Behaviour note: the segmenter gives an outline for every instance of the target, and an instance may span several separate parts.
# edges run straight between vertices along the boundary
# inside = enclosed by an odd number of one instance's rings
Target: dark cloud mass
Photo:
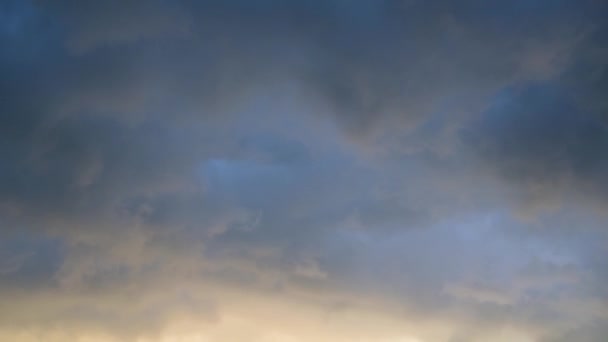
[[[160,0],[60,1],[7,0],[0,2],[0,341],[426,341],[603,341],[608,320],[608,265],[608,109],[605,98],[608,54],[607,7],[603,1],[432,1]]]
[[[608,169],[608,126],[600,117],[576,104],[568,93],[548,85],[529,85],[515,89],[509,89],[499,95],[495,103],[464,135],[465,139],[480,155],[496,173],[515,186],[521,186],[521,192],[542,190],[544,196],[557,196],[584,201],[600,201],[603,208],[608,195],[608,180],[606,176]]]

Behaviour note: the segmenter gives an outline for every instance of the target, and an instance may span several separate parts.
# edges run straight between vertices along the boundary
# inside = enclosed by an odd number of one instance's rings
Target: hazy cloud
[[[605,100],[606,48],[605,5],[595,1],[512,1],[507,3],[432,1],[156,1],[5,1],[0,6],[0,337],[13,341],[158,341],[182,339],[220,341],[500,341],[601,341],[608,320],[606,202],[608,198],[608,130]]]

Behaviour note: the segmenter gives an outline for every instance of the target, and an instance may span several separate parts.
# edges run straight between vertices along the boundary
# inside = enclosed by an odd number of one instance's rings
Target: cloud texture
[[[19,341],[544,341],[604,341],[608,319],[608,108],[605,101],[608,53],[605,3],[598,1],[307,1],[285,0],[24,1],[10,0],[0,3],[0,340]]]

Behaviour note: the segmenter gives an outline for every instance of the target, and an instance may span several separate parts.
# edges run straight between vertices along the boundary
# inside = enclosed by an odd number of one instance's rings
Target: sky
[[[0,5],[0,341],[23,342],[352,342],[603,342],[608,338],[608,83],[608,3],[601,0],[431,0],[1,0]]]

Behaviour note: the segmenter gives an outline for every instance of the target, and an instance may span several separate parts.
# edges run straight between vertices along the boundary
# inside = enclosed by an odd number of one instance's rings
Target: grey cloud
[[[152,3],[142,6],[136,2],[121,5],[120,15],[102,21],[115,6],[112,2],[87,7],[85,3],[50,5],[64,22],[77,22],[65,28],[68,33],[84,34],[89,31],[109,36],[115,31],[130,35],[134,27],[153,33],[165,21],[153,19],[163,6],[189,11],[189,35],[176,38],[157,37],[158,47],[151,42],[135,44],[145,55],[137,56],[127,65],[128,74],[105,61],[95,69],[103,70],[100,75],[116,82],[118,77],[130,80],[126,87],[120,82],[116,92],[95,87],[76,101],[94,100],[97,106],[107,106],[124,97],[149,104],[156,102],[155,96],[163,97],[167,89],[155,89],[149,82],[169,84],[171,96],[184,101],[187,95],[203,97],[208,103],[228,92],[232,98],[236,91],[286,77],[298,78],[307,86],[308,92],[326,103],[348,130],[358,135],[371,131],[380,122],[387,120],[392,124],[414,124],[428,114],[451,107],[464,108],[483,99],[512,80],[542,77],[527,66],[538,50],[551,51],[554,44],[565,44],[565,52],[546,57],[551,64],[568,56],[568,44],[586,24],[575,16],[570,31],[558,31],[565,9],[558,5],[548,5],[544,11],[518,3],[477,8],[472,3],[457,7],[445,1],[431,5],[415,2],[408,5],[395,1],[343,3],[339,1],[303,3],[297,1],[248,3],[240,1],[205,1],[201,2]],[[531,16],[522,18],[515,30],[505,30],[501,23],[520,11]],[[133,50],[126,45],[106,52],[92,51],[112,60],[111,52],[120,56]],[[145,73],[145,79],[133,78],[133,70]],[[588,7],[573,8],[578,16],[585,13]],[[517,34],[525,31],[528,39],[522,41]],[[485,14],[500,24],[493,24],[484,18]],[[181,65],[197,66],[183,71]],[[171,11],[163,17],[171,18]]]
[[[502,93],[493,106],[477,120],[472,127],[466,128],[463,134],[464,139],[491,169],[510,184],[518,187],[524,197],[532,202],[547,200],[557,197],[557,202],[573,198],[580,200],[584,198],[605,202],[607,193],[605,176],[608,166],[605,152],[608,147],[608,132],[605,122],[592,113],[587,112],[571,99],[568,93],[549,85],[533,85],[513,88]]]
[[[2,254],[0,257],[2,258],[0,278],[0,292],[16,289],[23,289],[33,291],[37,291],[55,283],[53,276],[61,266],[64,259],[64,246],[61,240],[52,237],[35,235],[24,232],[19,233],[15,232],[2,232],[2,240],[0,244]]]
[[[10,1],[0,6],[0,234],[24,231],[33,237],[5,240],[7,258],[0,265],[0,296],[28,304],[14,314],[0,311],[0,327],[30,325],[47,328],[55,324],[107,332],[128,340],[167,325],[175,314],[201,308],[194,316],[218,323],[233,295],[209,289],[231,287],[266,298],[313,298],[326,305],[356,307],[368,300],[389,312],[405,313],[404,320],[437,320],[454,326],[452,335],[483,339],[495,330],[510,325],[534,335],[561,338],[606,318],[591,303],[605,299],[604,216],[586,209],[605,206],[608,136],[601,93],[603,82],[601,4],[591,1],[574,2],[380,1],[227,1],[37,1]],[[539,206],[558,201],[563,212],[537,214],[535,224],[511,218],[512,205],[524,199]],[[202,295],[192,300],[163,292],[168,287]],[[29,311],[37,297],[25,298],[36,293],[47,305],[42,312]],[[580,209],[583,216],[563,217]],[[559,328],[578,314],[581,319]],[[568,301],[554,303],[562,294]]]
[[[79,2],[68,0],[49,3],[38,2],[42,5],[49,6],[50,10],[57,14],[69,33],[66,45],[72,52],[80,54],[99,47],[131,43],[143,40],[166,36],[173,38],[187,33],[189,17],[176,3],[160,1],[149,2],[144,6],[138,1],[111,1],[99,2],[93,1]]]

